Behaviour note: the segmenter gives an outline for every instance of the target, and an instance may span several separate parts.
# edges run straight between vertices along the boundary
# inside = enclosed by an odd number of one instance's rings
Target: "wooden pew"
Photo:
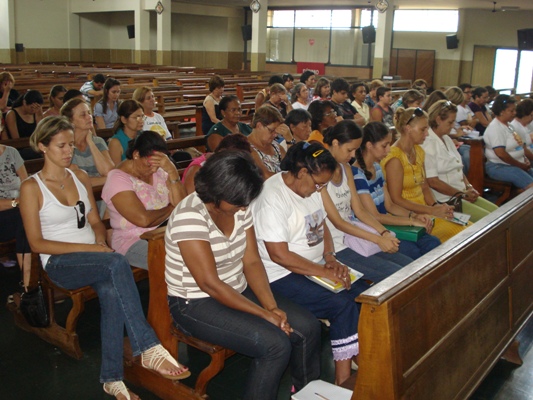
[[[467,399],[513,342],[517,334],[533,314],[533,292],[530,285],[533,280],[533,236],[529,233],[533,224],[533,189],[530,189],[429,253],[405,267],[400,271],[366,291],[356,299],[362,304],[359,326],[359,368],[352,400],[377,399]],[[515,353],[514,361],[520,363],[519,356]]]

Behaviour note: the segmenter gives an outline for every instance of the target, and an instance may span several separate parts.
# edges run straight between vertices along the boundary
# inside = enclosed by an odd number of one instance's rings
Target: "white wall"
[[[134,25],[134,14],[133,10],[128,12],[115,12],[109,13],[109,41],[111,49],[134,49],[135,46],[134,39],[128,39],[127,25]],[[150,32],[146,32],[145,34],[150,34]]]
[[[110,33],[109,29],[110,21],[110,14],[106,13],[85,13],[80,15],[80,40],[82,49],[110,49]]]

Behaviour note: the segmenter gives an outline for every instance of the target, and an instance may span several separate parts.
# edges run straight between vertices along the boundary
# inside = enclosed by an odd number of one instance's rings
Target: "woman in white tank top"
[[[49,277],[56,285],[70,290],[89,285],[98,293],[101,306],[102,360],[100,379],[106,393],[128,399],[139,398],[128,390],[123,382],[123,332],[126,327],[134,356],[141,354],[142,363],[146,368],[153,369],[166,378],[174,380],[186,378],[191,374],[187,368],[179,365],[176,361],[160,344],[153,330],[145,319],[129,264],[123,256],[114,252],[105,244],[106,232],[98,214],[88,175],[83,171],[72,171],[68,169],[73,156],[73,127],[66,118],[51,116],[42,120],[31,137],[30,142],[33,149],[43,154],[44,166],[42,170],[25,181],[21,187],[20,208],[28,239],[33,250],[41,254],[42,263]]]

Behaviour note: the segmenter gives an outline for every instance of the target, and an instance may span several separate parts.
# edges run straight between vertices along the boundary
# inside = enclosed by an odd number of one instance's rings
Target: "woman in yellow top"
[[[419,108],[410,108],[406,109],[399,107],[395,114],[394,119],[396,129],[400,137],[392,147],[389,155],[382,160],[381,164],[392,201],[409,210],[419,214],[428,214],[436,217],[432,235],[437,237],[443,242],[447,240],[464,229],[465,227],[448,221],[453,218],[453,207],[438,203],[426,181],[424,164],[425,160],[425,153],[421,146],[428,135],[428,114]]]

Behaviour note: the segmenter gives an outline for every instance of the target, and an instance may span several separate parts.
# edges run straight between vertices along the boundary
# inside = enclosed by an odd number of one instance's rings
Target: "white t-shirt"
[[[515,119],[511,123],[511,124],[515,130],[522,138],[531,151],[533,151],[533,140],[532,142],[533,131],[529,131],[527,126],[523,126],[520,122]]]
[[[329,195],[340,215],[342,219],[348,222],[356,220],[355,219],[351,206],[351,192],[348,184],[344,166],[341,166],[342,172],[342,182],[337,185],[330,181],[327,186],[327,190]],[[329,219],[326,219],[327,225],[331,233],[334,244],[335,252],[340,252],[348,247],[344,244],[344,239],[345,233],[339,230],[333,225]]]
[[[154,112],[154,116],[151,117],[147,116],[144,122],[143,130],[153,131],[159,134],[166,140],[171,139],[172,136],[168,129],[164,119],[160,114]]]
[[[429,129],[429,133],[422,146],[426,154],[425,163],[426,176],[429,178],[433,177],[437,177],[442,181],[457,189],[457,191],[464,191],[466,188],[464,183],[463,168],[461,157],[457,150],[455,145],[452,140],[448,135],[444,135],[442,141],[432,129]],[[451,196],[439,192],[431,189],[437,201],[443,202],[449,200]]]
[[[280,172],[266,180],[260,196],[252,202],[251,207],[257,237],[259,252],[267,273],[270,283],[291,274],[289,270],[272,261],[266,249],[264,242],[288,243],[289,250],[313,262],[319,262],[323,259],[324,245],[323,235],[324,231],[324,222],[326,214],[320,193],[316,192],[309,197],[303,198],[291,190],[284,182],[282,176],[285,172]]]
[[[306,104],[308,105],[303,105],[303,104],[299,102],[296,102],[292,103],[292,108],[295,109],[302,109],[307,110],[310,103]]]
[[[514,134],[514,129],[510,126],[505,125],[496,118],[491,121],[486,130],[483,137],[485,144],[485,154],[489,162],[507,164],[495,154],[494,149],[499,148],[504,148],[508,154],[516,160],[524,163],[524,152],[523,148],[516,140]],[[525,137],[521,139],[525,142]]]
[[[462,123],[466,122],[470,120],[474,117],[474,114],[468,106],[468,105],[465,106],[459,105],[457,107],[456,121],[455,128],[457,129],[460,125]]]

